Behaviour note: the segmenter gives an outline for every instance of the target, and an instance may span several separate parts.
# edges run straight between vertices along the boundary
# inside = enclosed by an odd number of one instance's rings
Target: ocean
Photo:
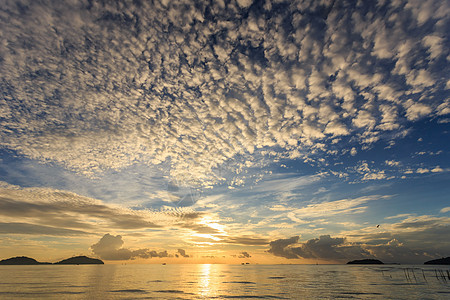
[[[409,299],[450,299],[450,266],[400,265],[223,265],[219,264],[159,265],[147,265],[43,265],[21,266],[0,266],[0,299]]]

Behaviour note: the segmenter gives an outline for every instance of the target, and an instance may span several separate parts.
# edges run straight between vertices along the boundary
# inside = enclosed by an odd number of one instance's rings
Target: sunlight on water
[[[56,266],[47,265],[35,266],[0,266],[0,299],[185,299],[401,299],[448,299],[450,295],[450,269],[446,266],[426,266],[386,265],[377,266],[321,265],[200,265],[100,265]]]
[[[205,265],[200,265],[200,276],[198,284],[199,295],[206,297],[211,296],[217,290],[211,282],[210,278],[211,268],[211,264],[203,264]]]

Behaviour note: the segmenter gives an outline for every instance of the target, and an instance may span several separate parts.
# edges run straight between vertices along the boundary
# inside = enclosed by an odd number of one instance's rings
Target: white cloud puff
[[[92,252],[96,255],[102,259],[109,260],[127,260],[139,258],[148,258],[157,257],[161,258],[170,256],[166,250],[164,251],[158,252],[154,250],[150,250],[146,248],[142,249],[131,250],[127,248],[122,247],[124,243],[121,235],[114,236],[108,233],[103,236],[99,241],[91,246]]]

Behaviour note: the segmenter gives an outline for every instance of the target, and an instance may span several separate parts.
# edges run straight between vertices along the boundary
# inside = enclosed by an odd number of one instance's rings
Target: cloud
[[[420,118],[422,116],[427,115],[431,112],[431,108],[428,106],[424,104],[418,103],[414,103],[410,101],[406,103],[407,107],[407,111],[406,115],[409,120],[416,120]]]
[[[134,164],[145,164],[167,169],[173,179],[206,187],[224,180],[236,169],[226,167],[234,158],[245,157],[247,161],[259,162],[259,155],[273,154],[270,158],[288,157],[315,162],[317,154],[332,149],[331,140],[336,137],[353,137],[350,146],[346,138],[337,144],[342,148],[368,145],[405,129],[408,124],[430,116],[445,115],[446,56],[448,5],[441,1],[408,1],[403,7],[390,0],[383,5],[368,1],[362,5],[350,4],[343,9],[334,2],[315,4],[305,1],[280,1],[275,5],[244,0],[226,3],[130,2],[121,0],[109,5],[100,2],[56,1],[44,5],[34,0],[20,6],[14,1],[5,2],[0,20],[4,42],[0,47],[4,98],[0,102],[0,137],[3,147],[26,157],[43,162],[53,162],[87,176],[99,176],[105,169],[119,170]],[[155,195],[169,201],[177,201],[176,195]],[[381,172],[366,176],[366,180],[382,179]]]
[[[305,218],[317,218],[321,217],[341,214],[356,213],[360,213],[365,211],[366,207],[362,205],[370,201],[385,199],[390,196],[371,195],[373,196],[365,196],[353,199],[344,199],[314,204],[310,204],[304,207],[295,210],[291,212],[292,216],[290,218],[294,217]]]
[[[67,229],[55,227],[34,224],[13,222],[0,222],[0,234],[14,234],[37,235],[65,236],[75,236],[91,234],[88,232],[79,230]]]
[[[179,255],[185,258],[191,257],[190,256],[186,254],[186,251],[182,249],[178,249],[177,251]]]
[[[444,207],[446,208],[442,208],[440,211],[440,213],[445,213],[450,211],[450,207]]]
[[[145,249],[132,250],[122,247],[124,243],[120,235],[115,236],[108,233],[103,236],[99,241],[91,246],[91,249],[93,253],[102,259],[109,260],[127,260],[139,258],[143,258],[145,259],[155,257],[163,258],[164,257],[168,257],[169,255],[167,251],[157,252],[153,250]]]
[[[244,251],[243,252],[242,251],[238,257],[239,258],[250,258],[251,256],[248,252]]]
[[[373,244],[355,243],[349,242],[344,238],[336,237],[334,238],[329,235],[323,235],[318,238],[314,238],[302,243],[298,243],[298,237],[294,237],[289,239],[282,239],[271,242],[268,252],[274,255],[290,259],[319,259],[340,262],[345,262],[350,260],[366,258],[377,258],[384,262],[421,263],[437,255],[435,253],[431,254],[419,249],[411,249],[395,239],[390,240],[386,243]]]
[[[393,160],[387,160],[386,159],[385,164],[392,167],[399,166],[400,164],[400,162]]]
[[[384,218],[387,219],[393,219],[400,218],[409,217],[412,215],[410,214],[397,214],[397,215],[386,217]]]
[[[78,195],[70,192],[55,190],[44,188],[26,188],[22,189],[1,189],[0,192],[2,199],[0,203],[0,214],[6,217],[22,218],[26,218],[42,224],[57,226],[64,228],[81,228],[93,230],[95,222],[86,220],[96,220],[99,222],[107,222],[109,226],[117,228],[128,229],[133,229],[156,228],[161,226],[155,224],[152,220],[152,212],[138,212],[112,205],[103,204],[100,201]]]
[[[295,236],[288,239],[280,239],[273,241],[269,242],[270,248],[268,252],[276,256],[284,257],[290,259],[298,258],[298,256],[291,251],[289,247],[289,246],[297,243],[299,239],[299,236]]]
[[[442,167],[436,166],[435,168],[431,169],[431,172],[436,173],[444,172],[444,169],[440,168]]]
[[[292,208],[288,207],[278,204],[276,205],[272,205],[272,206],[268,208],[273,211],[289,211],[293,210]]]
[[[350,259],[364,257],[368,256],[369,253],[362,248],[358,245],[354,245],[345,243],[345,238],[333,238],[328,235],[324,235],[317,238],[311,239],[301,245],[301,247],[295,247],[291,248],[291,251],[300,257],[305,258],[316,258],[334,260],[346,259]]]
[[[290,259],[302,258],[309,259],[316,259],[337,260],[358,258],[370,256],[370,254],[358,245],[346,244],[344,238],[333,238],[328,235],[324,235],[317,238],[311,239],[304,243],[298,243],[299,237],[293,237],[289,239],[282,239],[274,241],[270,243],[270,248],[268,252],[272,254]]]
[[[371,169],[366,161],[361,161],[355,168],[356,172],[364,176],[362,178],[363,181],[374,180],[379,180],[386,179],[386,175],[384,170],[377,170]]]
[[[315,182],[319,181],[322,177],[321,174],[306,176],[301,176],[299,177],[294,174],[284,174],[280,175],[274,175],[273,178],[265,180],[263,184],[253,187],[251,192],[256,193],[271,192],[278,193],[289,192],[294,190],[303,188],[310,185]]]
[[[380,228],[372,226],[355,230],[342,232],[347,238],[358,242],[374,255],[381,257],[386,261],[395,261],[405,263],[423,263],[425,258],[433,258],[445,256],[450,250],[450,243],[441,237],[447,236],[450,232],[450,218],[425,215],[417,216],[404,216],[401,215],[393,217],[407,217],[393,224],[389,223],[380,224]],[[399,243],[390,244],[388,243],[393,240]],[[381,256],[383,252],[385,256]],[[402,246],[399,248],[395,246]]]
[[[422,230],[430,228],[433,228],[441,226],[450,226],[450,218],[442,217],[435,217],[424,215],[422,216],[412,216],[405,219],[400,222],[393,225],[394,229],[404,229],[408,231],[412,230],[414,231],[418,229]]]
[[[160,210],[138,209],[132,209],[117,205],[105,203],[101,201],[66,191],[44,188],[24,188],[7,184],[3,182],[0,187],[0,214],[4,223],[2,226],[4,231],[8,230],[12,233],[26,232],[25,228],[29,228],[28,234],[63,235],[88,234],[97,233],[99,229],[108,230],[132,230],[137,231],[150,229],[167,228],[189,229],[195,232],[208,233],[221,233],[218,230],[200,222],[208,213],[198,212],[190,208],[170,207]],[[14,229],[5,223],[17,223],[17,219],[24,220]]]
[[[416,171],[416,173],[422,174],[429,173],[430,171],[429,169],[425,168],[418,168]]]
[[[266,245],[270,242],[267,239],[263,238],[257,238],[245,236],[231,236],[226,238],[220,242],[222,242],[230,244],[245,245],[253,245],[255,246]]]
[[[121,248],[124,242],[122,240],[122,236],[119,235],[115,236],[109,234],[105,234],[97,243],[92,245],[91,248],[94,254],[99,256],[100,258],[108,260],[128,260],[132,258],[132,253],[129,249]]]
[[[393,239],[385,244],[373,245],[368,245],[364,247],[370,252],[370,254],[387,263],[391,262],[408,263],[417,263],[422,264],[422,263],[435,257],[435,253],[427,253],[426,251],[419,249],[412,249],[404,245],[396,239]]]

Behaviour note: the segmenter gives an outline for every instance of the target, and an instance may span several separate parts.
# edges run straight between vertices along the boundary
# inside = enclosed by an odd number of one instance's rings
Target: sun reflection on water
[[[217,280],[217,276],[214,276],[214,270],[218,266],[209,264],[203,264],[199,266],[199,271],[198,290],[198,294],[206,298],[213,297],[217,295],[219,288],[220,283]]]

